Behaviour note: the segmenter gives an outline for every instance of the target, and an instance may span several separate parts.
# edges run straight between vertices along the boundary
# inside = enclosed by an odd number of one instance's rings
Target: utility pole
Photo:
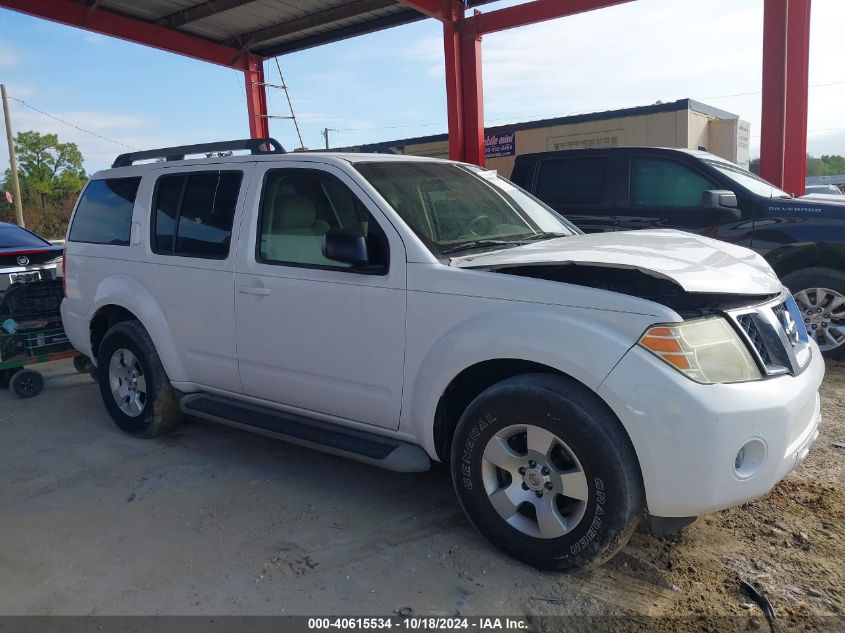
[[[328,150],[330,149],[329,138],[329,132],[335,131],[333,132],[336,132],[340,130],[329,128],[324,128],[322,135],[324,136],[325,142],[325,149]]]
[[[0,93],[2,96],[6,133],[9,153],[10,169],[16,217],[17,224],[22,227],[25,227],[23,216],[21,197],[16,156],[11,123],[11,119],[6,89],[5,84],[0,84]]]

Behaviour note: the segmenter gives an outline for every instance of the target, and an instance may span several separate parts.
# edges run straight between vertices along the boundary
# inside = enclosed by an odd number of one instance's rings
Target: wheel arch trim
[[[97,286],[89,313],[88,319],[91,324],[102,309],[114,306],[124,309],[133,315],[146,330],[154,344],[168,377],[172,380],[187,380],[182,361],[176,351],[178,348],[170,333],[170,328],[162,310],[149,291],[135,279],[124,275],[115,275],[106,278]]]

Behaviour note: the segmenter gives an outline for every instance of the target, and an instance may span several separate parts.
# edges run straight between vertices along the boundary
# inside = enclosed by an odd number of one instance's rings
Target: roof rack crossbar
[[[251,154],[282,154],[286,153],[283,147],[275,138],[255,138],[253,139],[242,139],[172,147],[126,153],[117,156],[112,166],[114,168],[130,166],[137,161],[163,158],[167,161],[173,161],[184,160],[186,155],[241,150],[249,150]]]

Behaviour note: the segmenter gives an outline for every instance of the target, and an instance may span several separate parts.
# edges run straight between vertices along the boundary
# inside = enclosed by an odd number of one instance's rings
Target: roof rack
[[[249,150],[251,154],[286,154],[285,150],[279,142],[272,138],[253,138],[180,146],[120,154],[115,160],[112,166],[114,168],[130,166],[137,161],[163,158],[167,161],[173,161],[184,160],[186,155],[239,150]]]

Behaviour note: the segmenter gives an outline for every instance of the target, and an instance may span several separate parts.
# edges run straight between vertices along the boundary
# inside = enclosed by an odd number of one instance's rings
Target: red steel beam
[[[762,177],[793,195],[803,195],[806,175],[806,153],[810,0],[765,0],[763,52],[760,173]]]
[[[248,69],[244,72],[250,133],[250,138],[266,138],[270,136],[265,77],[263,66],[263,60],[259,57],[249,54],[247,58]]]
[[[453,3],[453,0],[398,0],[400,4],[412,9],[414,9],[427,16],[443,21],[449,19],[447,16],[449,12],[449,5]]]
[[[465,161],[483,167],[485,163],[485,141],[481,44],[481,36],[470,33],[462,33],[461,42],[461,55],[462,59],[461,80],[463,87],[462,92],[463,130],[465,142]]]
[[[237,49],[222,45],[194,35],[169,29],[101,8],[91,12],[88,6],[69,0],[0,0],[0,6],[30,15],[105,35],[111,36],[216,64],[245,71],[247,64],[243,54]]]
[[[790,0],[787,10],[787,20],[789,32],[787,62],[785,144],[783,189],[797,197],[805,194],[807,163],[808,95],[810,19],[811,0]]]
[[[449,157],[453,160],[465,160],[466,152],[466,145],[464,133],[463,110],[463,80],[462,73],[461,36],[459,28],[459,21],[463,19],[464,11],[463,7],[455,3],[449,15],[450,19],[443,22],[444,54],[446,85],[449,150]]]
[[[629,2],[633,0],[536,0],[522,4],[486,13],[482,13],[466,19],[465,30],[479,34],[486,34],[568,16]]]
[[[765,0],[763,35],[762,100],[761,121],[761,142],[760,173],[762,177],[778,186],[782,186],[784,181],[785,130],[786,119],[787,17],[786,0]]]
[[[92,11],[91,7],[68,0],[0,0],[0,6],[44,19],[149,46],[162,50],[187,56],[192,58],[243,71],[245,76],[250,133],[252,138],[269,136],[269,125],[262,59],[255,55],[196,36],[160,26],[100,8]]]

